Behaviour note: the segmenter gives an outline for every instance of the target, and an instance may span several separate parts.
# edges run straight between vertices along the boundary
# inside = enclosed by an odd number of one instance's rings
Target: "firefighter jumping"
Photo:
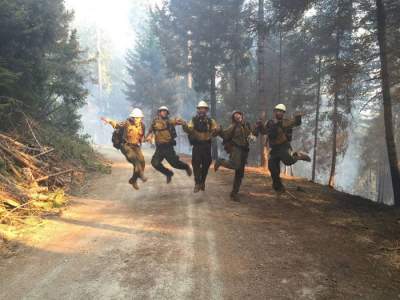
[[[256,129],[259,133],[266,134],[268,138],[270,153],[268,162],[268,166],[273,183],[273,189],[278,193],[283,193],[285,190],[280,177],[280,163],[282,162],[288,166],[295,164],[297,161],[301,160],[309,162],[311,161],[310,157],[306,154],[302,152],[292,152],[291,142],[292,138],[293,128],[300,126],[302,121],[302,113],[297,113],[291,118],[285,118],[286,110],[286,106],[283,104],[278,104],[274,109],[273,114],[273,118],[264,124],[261,121],[257,122]]]
[[[175,126],[184,124],[184,121],[178,118],[169,118],[170,113],[169,110],[166,106],[161,106],[158,110],[157,116],[154,119],[145,140],[150,141],[154,138],[156,146],[156,150],[152,158],[151,163],[154,168],[166,176],[166,183],[170,183],[174,174],[173,171],[165,167],[162,163],[164,159],[175,169],[185,170],[188,176],[192,176],[192,170],[189,165],[179,159],[179,157],[176,153],[174,147],[176,144],[175,140],[177,136]]]
[[[145,126],[143,123],[144,113],[136,107],[131,113],[126,121],[119,122],[103,117],[101,119],[105,124],[109,124],[115,129],[112,140],[114,147],[118,149],[123,153],[127,160],[127,161],[131,163],[133,167],[133,176],[128,180],[134,189],[138,190],[139,188],[137,180],[140,178],[144,183],[148,179],[144,176],[145,164],[145,160],[141,148],[145,134]]]
[[[205,186],[209,168],[212,162],[211,150],[212,138],[216,137],[218,133],[218,127],[217,122],[208,116],[209,107],[205,101],[200,101],[197,106],[197,112],[190,122],[183,124],[183,129],[188,135],[190,144],[193,146],[192,151],[192,164],[195,182],[194,193],[198,193],[200,190],[205,192]]]

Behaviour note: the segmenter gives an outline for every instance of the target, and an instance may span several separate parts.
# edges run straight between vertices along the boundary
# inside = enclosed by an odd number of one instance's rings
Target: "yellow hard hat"
[[[206,104],[208,103],[204,101],[200,101],[197,106],[197,108],[209,108],[208,104]]]
[[[286,112],[286,106],[283,104],[279,104],[275,106],[274,110],[279,110],[285,112]]]

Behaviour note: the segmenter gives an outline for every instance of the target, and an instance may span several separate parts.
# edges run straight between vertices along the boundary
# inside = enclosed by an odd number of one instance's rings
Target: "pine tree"
[[[77,111],[84,103],[87,94],[84,86],[85,82],[85,63],[82,59],[82,54],[75,31],[71,30],[70,25],[72,18],[72,13],[67,11],[64,5],[64,1],[41,0],[35,1],[22,0],[18,1],[10,1],[6,0],[0,2],[0,10],[2,14],[0,21],[0,64],[2,71],[0,90],[2,99],[15,99],[24,107],[19,109],[28,112],[34,117],[53,124],[59,126],[60,130],[76,133],[79,127],[79,117]],[[65,121],[66,126],[60,125],[60,120]],[[17,114],[13,116],[15,120],[22,115]],[[12,124],[1,124],[8,127]],[[4,84],[8,88],[1,88]]]
[[[235,16],[241,3],[233,0],[209,0],[205,2],[201,2],[196,0],[181,0],[167,2],[163,8],[159,10],[156,15],[158,33],[162,46],[163,51],[166,57],[167,64],[172,71],[178,74],[186,74],[188,71],[188,49],[187,45],[189,38],[189,32],[192,46],[192,53],[190,69],[193,75],[194,87],[197,92],[209,94],[210,110],[212,118],[217,118],[217,78],[219,71],[227,61],[231,60],[230,52],[232,40],[228,33],[230,29],[235,27]],[[219,155],[215,142],[213,145],[213,157],[215,158]]]
[[[377,33],[378,40],[380,61],[381,65],[380,70],[382,88],[384,113],[385,134],[386,144],[388,154],[389,164],[392,180],[392,184],[394,196],[394,203],[396,206],[400,206],[400,173],[396,150],[396,146],[394,136],[393,125],[392,102],[390,88],[390,83],[387,52],[387,37],[386,12],[383,0],[376,0]]]
[[[148,25],[140,35],[134,49],[130,50],[127,57],[128,68],[128,72],[130,79],[126,84],[126,92],[127,100],[133,104],[147,110],[153,115],[156,113],[158,107],[162,105],[168,105],[172,112],[176,109],[178,88],[182,80],[172,74],[168,74],[165,59],[161,51],[159,40],[154,31],[150,23]]]

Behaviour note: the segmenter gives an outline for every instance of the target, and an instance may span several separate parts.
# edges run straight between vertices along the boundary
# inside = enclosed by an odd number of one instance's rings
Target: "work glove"
[[[152,136],[149,136],[145,138],[145,142],[150,143],[148,144],[152,144],[153,141]]]
[[[182,125],[186,123],[185,122],[183,119],[177,118],[176,121],[177,126],[178,125]]]
[[[248,141],[248,142],[253,144],[256,143],[257,139],[256,136],[255,137],[252,133],[250,136],[249,134]]]
[[[110,120],[109,119],[105,117],[101,117],[100,119],[106,124],[109,124]]]

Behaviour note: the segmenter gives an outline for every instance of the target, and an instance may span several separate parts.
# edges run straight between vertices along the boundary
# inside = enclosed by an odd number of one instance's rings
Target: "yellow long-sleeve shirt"
[[[124,141],[129,144],[137,145],[141,145],[143,141],[145,133],[145,127],[143,123],[141,122],[137,124],[138,123],[133,123],[128,120],[121,122],[110,120],[109,123],[114,129],[120,128],[124,128],[123,137]]]
[[[172,119],[166,118],[156,117],[153,121],[148,134],[149,135],[153,134],[155,139],[155,143],[158,145],[163,145],[173,143],[175,138],[176,138],[175,133],[175,127],[178,123],[178,119],[174,118]]]

